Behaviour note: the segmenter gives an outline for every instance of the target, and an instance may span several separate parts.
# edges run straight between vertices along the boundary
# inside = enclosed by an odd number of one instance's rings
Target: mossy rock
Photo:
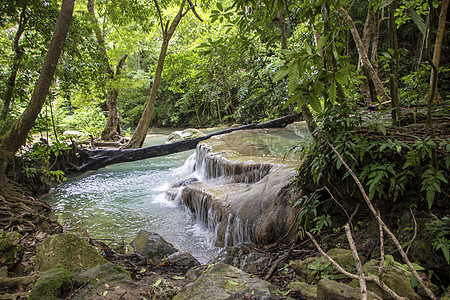
[[[61,299],[64,293],[70,291],[72,284],[72,274],[64,268],[60,266],[49,270],[44,273],[34,286],[30,292],[28,300],[39,300],[44,299],[48,300],[57,299]]]
[[[71,234],[57,234],[46,239],[42,244],[37,247],[36,256],[36,264],[39,271],[45,271],[58,266],[62,266],[71,272],[80,267],[87,269],[94,267],[98,265],[107,263],[108,261],[102,257],[100,253],[86,241]]]
[[[325,272],[327,275],[336,275],[341,273],[336,270],[326,258],[320,255],[314,257],[310,257],[306,259],[292,262],[291,267],[301,280],[309,284],[319,279],[316,274],[313,274],[313,269],[308,266],[312,265],[316,265],[317,261],[319,261],[320,265],[329,264],[329,266],[326,271],[322,272],[322,276]],[[354,267],[354,263],[353,256],[350,250],[344,249],[335,248],[328,251],[327,254],[341,266],[345,269],[349,267]]]
[[[336,300],[357,300],[361,299],[361,293],[359,288],[355,288],[348,286],[348,285],[324,278],[319,283],[317,287],[317,300],[329,300],[331,299]],[[369,291],[367,297],[368,300],[381,300],[382,298],[375,294]]]
[[[20,263],[23,257],[24,251],[24,247],[19,244],[14,244],[13,242],[7,235],[3,230],[0,230],[0,267],[6,266],[8,270],[10,270],[15,267],[19,263]]]
[[[172,300],[175,295],[179,292],[181,288],[176,286],[171,285],[167,280],[161,278],[157,280],[154,284],[149,286],[149,300]]]
[[[173,245],[162,238],[158,233],[148,232],[144,230],[140,230],[138,234],[135,239],[131,242],[134,252],[139,254],[143,256],[156,262],[160,262],[166,257],[178,251]]]
[[[244,272],[241,270],[229,265],[221,263],[217,263],[209,266],[196,281],[182,288],[182,290],[173,298],[174,300],[193,299],[211,300],[228,299],[241,299],[247,295],[253,296],[256,299],[269,299],[273,298],[273,293],[277,289],[269,283]]]
[[[123,267],[110,263],[103,264],[84,271],[78,270],[74,273],[73,282],[76,287],[81,287],[76,294],[71,297],[72,300],[83,300],[88,299],[92,300],[97,299],[121,299],[120,297],[126,295],[126,299],[141,299],[148,294],[148,286],[145,284],[133,283],[129,274]],[[107,297],[102,296],[105,294]]]
[[[420,300],[421,298],[414,290],[411,284],[411,275],[404,272],[394,267],[390,266],[385,266],[382,278],[384,283],[401,297],[405,297],[411,300]],[[380,288],[376,283],[372,282],[367,282],[367,289],[370,291],[375,293],[383,298],[390,298],[389,294]],[[363,266],[364,274],[378,274],[378,266],[379,262],[372,260]],[[359,286],[359,280],[353,280],[348,285],[355,288]]]
[[[297,281],[289,283],[289,288],[294,291],[300,292],[300,293],[304,298],[309,299],[317,299],[317,286],[315,285],[311,285],[303,282]]]

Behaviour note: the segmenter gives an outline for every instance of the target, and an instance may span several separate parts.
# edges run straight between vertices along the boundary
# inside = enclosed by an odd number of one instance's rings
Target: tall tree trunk
[[[391,59],[389,63],[390,67],[390,75],[389,73],[390,81],[390,87],[391,105],[392,111],[391,116],[393,125],[398,125],[399,117],[400,117],[398,95],[398,72],[399,56],[398,52],[397,31],[394,13],[396,9],[396,1],[393,1],[389,6],[388,36],[389,47],[392,51],[392,55]]]
[[[372,39],[375,43],[375,37],[376,27],[379,27],[376,23],[376,15],[377,15],[374,11],[372,4],[373,1],[370,1],[369,4],[368,11],[363,31],[363,35],[362,40],[363,46],[367,54],[369,54],[370,47],[370,43]],[[372,95],[370,86],[370,82],[367,74],[367,70],[364,68],[362,60],[360,55],[358,63],[358,69],[361,69],[361,75],[365,76],[365,77],[358,86],[364,98],[365,103],[368,104],[372,103]]]
[[[24,4],[20,17],[19,21],[19,25],[14,38],[13,42],[12,49],[14,53],[13,61],[9,77],[7,81],[5,93],[3,99],[4,102],[0,116],[0,120],[4,123],[9,115],[10,106],[13,100],[13,96],[17,74],[19,69],[20,63],[23,56],[23,50],[21,46],[20,48],[19,42],[29,18],[26,14],[26,4]]]
[[[165,60],[170,40],[183,16],[184,16],[183,10],[187,0],[183,0],[180,6],[180,8],[177,14],[174,18],[169,28],[168,29],[168,22],[165,28],[164,26],[160,12],[160,24],[162,28],[163,40],[155,73],[154,81],[151,88],[149,99],[135,131],[129,143],[124,148],[126,149],[141,148],[143,144],[148,131],[155,103],[164,65]],[[154,1],[159,11],[159,6],[157,0]]]
[[[116,81],[122,70],[128,55],[125,55],[119,62],[116,68],[116,72],[112,69],[109,60],[106,49],[104,37],[95,15],[95,0],[88,0],[88,10],[91,16],[92,23],[94,24],[94,30],[100,50],[102,54],[105,65],[105,72],[109,83],[108,87],[106,104],[108,109],[108,116],[106,124],[101,136],[102,139],[108,141],[115,141],[120,139],[122,135],[121,124],[122,123],[120,118],[117,98],[119,93],[119,91],[114,85],[113,81]]]
[[[17,150],[25,143],[29,132],[33,126],[42,108],[49,90],[67,34],[74,7],[74,0],[63,0],[53,36],[40,74],[35,86],[31,99],[27,107],[22,114],[9,130],[0,142],[0,174],[4,174],[7,166]]]
[[[439,68],[440,58],[443,39],[444,35],[447,13],[449,4],[449,0],[444,0],[442,4],[439,20],[436,39],[434,50],[433,58],[433,62],[437,69]],[[435,72],[433,67],[431,71],[430,82],[430,95],[434,85],[436,88],[435,94],[438,94],[438,90],[437,86],[438,82],[438,76]],[[433,101],[435,99],[429,99],[429,101]],[[431,15],[431,10],[430,13]]]
[[[107,94],[107,100],[106,102],[108,110],[108,116],[105,128],[101,135],[102,140],[109,141],[114,141],[118,140],[122,137],[123,133],[121,129],[121,124],[122,124],[119,113],[118,99],[119,89],[110,84]],[[110,78],[110,81],[116,81],[118,76],[120,75],[128,55],[124,55],[116,67],[116,72],[113,78]]]
[[[286,12],[284,8],[278,11],[277,19],[277,23],[280,30],[280,38],[281,48],[283,49],[287,49],[287,42],[286,27],[285,14]]]
[[[363,67],[367,69],[367,74],[372,82],[373,82],[374,86],[377,96],[379,96],[385,101],[390,101],[391,99],[387,93],[377,73],[369,59],[368,55],[365,51],[363,44],[358,31],[351,17],[345,9],[341,8],[338,10],[340,10],[346,22],[349,27],[356,45],[358,53],[362,61]]]

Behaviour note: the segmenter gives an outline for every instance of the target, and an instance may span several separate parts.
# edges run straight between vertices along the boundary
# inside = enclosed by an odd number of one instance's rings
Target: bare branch
[[[197,6],[193,4],[191,0],[188,0],[189,6],[190,4],[190,9],[191,9],[194,15],[199,21],[203,22],[202,18],[199,16],[195,9],[195,6]]]
[[[155,5],[158,12],[158,14],[160,22],[161,29],[164,37],[165,33],[166,34],[167,30],[167,26],[166,24],[166,29],[164,28],[163,17],[162,19],[162,14],[161,10],[159,6],[158,0],[154,0]]]
[[[413,218],[414,224],[414,234],[410,242],[409,243],[409,244],[405,253],[407,254],[405,255],[408,255],[410,248],[415,239],[417,235],[417,222],[414,214],[412,210],[412,208],[410,208],[410,211]]]
[[[355,264],[355,266],[357,270],[361,293],[361,300],[367,300],[367,289],[366,282],[363,269],[362,268],[361,261],[357,252],[357,249],[351,233],[350,227],[350,223],[347,223],[345,226],[346,235],[351,249]]]
[[[352,279],[358,279],[360,278],[356,275],[350,273],[344,269],[335,261],[323,251],[323,250],[314,238],[309,232],[306,232],[306,233],[319,251],[337,270],[346,276]],[[393,298],[397,300],[408,300],[405,298],[401,297],[398,295],[386,285],[376,277],[374,276],[369,276],[364,278],[366,279],[364,280],[374,282],[378,285],[385,291]]]
[[[396,246],[405,263],[406,263],[416,279],[417,279],[426,292],[429,297],[434,300],[438,300],[434,294],[425,283],[421,276],[417,272],[407,256],[400,243],[396,237],[392,232],[387,226],[381,218],[380,214],[376,211],[370,199],[360,181],[353,171],[347,164],[339,153],[334,147],[323,135],[320,131],[317,131],[320,136],[324,139],[350,174],[359,188],[364,199],[369,208],[383,229],[389,236],[392,240]]]
[[[383,232],[384,234],[383,228],[381,224],[379,224],[380,240],[380,258],[379,271],[378,275],[381,282],[382,278],[384,265],[385,256],[384,258],[384,237]]]

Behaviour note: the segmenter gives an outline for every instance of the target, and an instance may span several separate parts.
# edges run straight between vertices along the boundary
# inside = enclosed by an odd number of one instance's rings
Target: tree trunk
[[[106,103],[108,110],[107,122],[101,136],[102,139],[106,141],[116,141],[120,139],[122,135],[121,124],[122,123],[120,118],[117,97],[118,99],[119,90],[114,85],[113,81],[116,81],[122,70],[128,55],[125,55],[119,62],[116,68],[116,74],[111,67],[107,53],[104,38],[95,15],[95,0],[88,0],[88,10],[91,15],[91,20],[95,27],[94,30],[100,50],[102,54],[105,65],[105,72],[109,83],[108,87]]]
[[[351,17],[345,9],[339,8],[346,22],[349,27],[356,45],[358,53],[362,62],[363,66],[367,70],[367,74],[371,81],[373,82],[377,96],[379,96],[385,101],[390,101],[391,99],[387,93],[377,73],[369,59],[368,55],[365,51],[363,44],[358,31]]]
[[[0,142],[0,174],[4,174],[7,166],[17,150],[25,143],[29,132],[33,126],[43,106],[53,78],[56,68],[67,34],[74,7],[74,0],[63,0],[53,36],[40,74],[35,86],[31,99],[27,107],[22,114],[9,130]]]
[[[396,9],[396,3],[394,0],[389,6],[389,12],[388,35],[389,47],[392,51],[392,56],[389,63],[390,67],[390,75],[389,73],[390,81],[390,87],[391,105],[392,111],[391,113],[392,123],[394,126],[398,125],[400,115],[399,111],[398,92],[398,68],[399,56],[398,52],[397,31],[394,14]]]
[[[442,4],[439,20],[436,39],[434,50],[433,58],[433,62],[437,69],[439,68],[440,58],[443,39],[444,35],[447,13],[449,4],[449,0],[444,0]],[[438,76],[434,74],[436,72],[432,68],[430,79],[430,92],[435,85],[436,87],[436,95],[438,92],[437,86],[438,80]],[[431,99],[428,101],[432,101],[435,99]]]
[[[153,84],[152,85],[148,102],[140,119],[137,127],[130,141],[124,148],[126,149],[141,148],[145,139],[151,120],[152,115],[163,70],[165,59],[167,53],[169,42],[175,31],[179,23],[184,15],[183,13],[184,7],[186,0],[182,0],[184,1],[180,4],[180,8],[177,14],[174,18],[171,24],[169,29],[165,28],[162,22],[162,18],[160,18],[160,24],[162,28],[163,40],[158,61]],[[159,9],[159,7],[156,0],[155,3]]]
[[[81,154],[80,165],[78,169],[79,172],[83,172],[91,170],[95,170],[106,166],[118,163],[129,162],[155,157],[162,156],[194,149],[198,143],[211,137],[232,132],[239,130],[265,128],[282,128],[300,119],[300,114],[293,114],[266,122],[244,125],[239,127],[227,129],[222,131],[210,134],[206,136],[194,139],[177,142],[169,144],[165,144],[143,148],[135,149],[115,150],[117,149],[107,150],[84,150],[80,151]]]
[[[119,113],[118,99],[119,89],[113,86],[110,86],[107,95],[107,100],[108,116],[105,128],[101,135],[102,140],[109,141],[115,141],[120,140],[123,135],[121,128],[121,121]],[[110,81],[116,81],[118,76],[120,75],[128,55],[124,55],[116,67],[116,73],[113,78],[110,78]]]
[[[24,5],[20,17],[19,21],[19,25],[14,38],[12,48],[14,55],[13,61],[9,78],[8,79],[6,89],[3,100],[4,102],[0,116],[0,120],[5,124],[5,122],[9,114],[10,106],[13,100],[13,95],[15,86],[16,78],[19,68],[21,60],[23,56],[23,49],[19,46],[19,42],[29,18],[26,14],[26,5]]]

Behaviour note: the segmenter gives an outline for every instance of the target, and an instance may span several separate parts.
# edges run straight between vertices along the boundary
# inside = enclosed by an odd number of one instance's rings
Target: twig
[[[379,224],[380,240],[380,259],[379,270],[378,275],[380,279],[380,281],[382,280],[382,276],[384,267],[384,262],[385,258],[384,253],[384,241],[383,228],[381,224]]]
[[[361,293],[361,300],[367,300],[367,287],[363,269],[362,268],[361,261],[357,252],[357,249],[351,233],[350,226],[350,222],[348,222],[345,226],[346,235],[348,240],[355,264],[358,274]]]
[[[344,269],[335,261],[323,251],[323,250],[314,238],[309,232],[306,232],[306,233],[314,244],[321,254],[323,256],[340,272],[344,275],[352,279],[358,279],[360,278],[356,275],[350,273]],[[364,280],[374,282],[378,285],[385,291],[393,298],[399,300],[406,300],[406,298],[401,297],[398,295],[375,276],[369,276],[364,278],[366,279]]]
[[[265,277],[265,278],[263,279],[267,281],[270,278],[277,267],[278,265],[288,257],[291,251],[288,251],[277,259],[269,270],[269,271]]]
[[[389,236],[396,246],[400,254],[414,276],[418,281],[424,289],[429,297],[434,300],[438,300],[437,299],[433,292],[427,286],[422,278],[417,272],[407,256],[401,245],[396,237],[392,232],[387,226],[381,218],[380,214],[377,212],[372,204],[370,199],[360,181],[351,168],[347,164],[339,153],[329,141],[324,137],[320,131],[318,131],[319,135],[324,139],[350,174],[359,188],[364,199],[369,208],[383,229]]]
[[[416,219],[414,214],[412,210],[412,208],[410,208],[410,211],[413,218],[414,224],[414,234],[410,242],[409,243],[409,244],[405,253],[407,254],[405,255],[408,255],[410,248],[417,235],[417,228],[418,228]]]

